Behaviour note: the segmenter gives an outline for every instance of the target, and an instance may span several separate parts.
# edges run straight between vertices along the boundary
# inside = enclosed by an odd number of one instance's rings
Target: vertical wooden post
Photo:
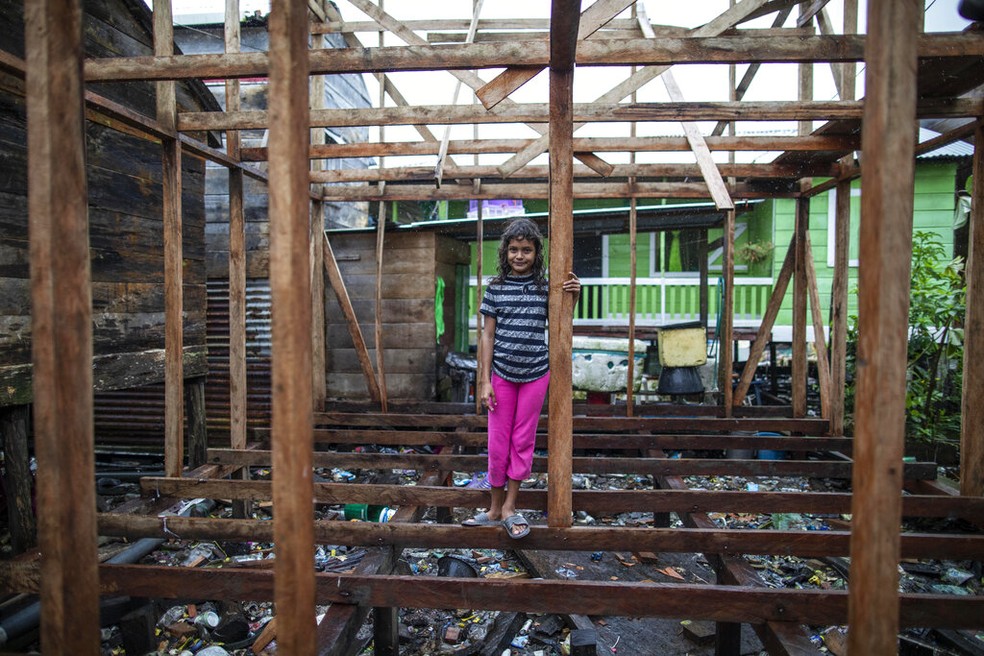
[[[709,287],[708,248],[708,231],[706,227],[699,230],[698,245],[698,273],[700,288],[698,296],[699,298],[699,317],[702,325],[706,331],[709,326]]]
[[[548,524],[552,527],[569,527],[572,521],[572,387],[572,375],[573,299],[561,289],[573,267],[573,102],[574,58],[580,1],[553,0],[551,7],[551,62],[549,74],[550,119],[549,124],[549,238],[549,354],[551,378],[548,401],[549,424],[548,429]]]
[[[817,377],[820,400],[821,417],[829,420],[830,414],[831,379],[825,333],[816,274],[809,232],[806,233],[805,257],[809,303],[814,331],[814,346],[817,357]]]
[[[232,167],[229,171],[228,190],[229,200],[229,339],[230,413],[230,444],[232,449],[244,449],[246,445],[247,405],[246,330],[246,261],[243,171]],[[240,52],[240,33],[239,0],[226,0],[224,37],[226,53]],[[227,80],[225,84],[226,110],[232,113],[241,109],[239,80]],[[226,147],[229,155],[238,159],[240,151],[241,137],[239,130],[228,130],[226,134]]]
[[[325,206],[324,201],[314,201],[312,208],[311,231],[311,258],[312,346],[313,403],[318,412],[324,409],[327,396],[327,348],[325,295],[326,291],[324,262],[325,254],[324,226]]]
[[[634,414],[633,385],[634,381],[636,297],[637,261],[636,245],[637,239],[637,198],[633,195],[630,199],[629,217],[630,241],[630,273],[628,343],[628,360],[626,394],[626,415],[631,418]],[[629,180],[630,188],[634,186],[634,177]]]
[[[325,241],[322,236],[325,232],[324,217],[325,204],[321,201],[315,201],[313,205],[310,240],[311,254],[312,346],[313,401],[315,409],[322,410],[327,396],[326,364],[325,274],[324,261]],[[325,75],[316,75],[310,78],[311,109],[321,109],[325,107]],[[311,145],[319,145],[326,143],[324,127],[316,127],[311,130]],[[325,162],[319,158],[310,163],[311,170],[322,170]],[[323,47],[324,36],[319,34],[312,35],[317,48]],[[324,186],[319,184],[315,186],[319,196]],[[318,6],[324,6],[322,0],[318,0]]]
[[[382,336],[382,303],[383,299],[382,290],[384,245],[385,241],[386,207],[385,201],[380,201],[378,213],[375,250],[376,260],[375,298],[374,309],[375,316],[374,327],[374,342],[376,354],[376,367],[380,396],[381,411],[384,413],[388,412],[388,397],[386,381],[384,360],[385,352]]]
[[[741,656],[741,622],[715,622],[715,656]],[[715,580],[720,584],[728,580],[728,565],[724,557],[716,556],[712,560],[715,573]]]
[[[241,169],[230,169],[228,185],[229,201],[229,338],[230,398],[230,446],[235,449],[246,448],[247,411],[246,316],[246,256],[244,202],[244,177]]]
[[[308,21],[306,4],[287,0],[273,0],[269,22],[270,44],[270,121],[269,140],[272,325],[272,423],[274,530],[276,555],[275,584],[279,648],[290,654],[306,655],[315,653],[315,622],[313,506],[313,460],[310,267],[309,257],[296,257],[309,252],[309,160]]]
[[[483,251],[484,247],[483,204],[479,199],[477,209],[476,234],[476,294],[475,301],[476,323],[476,373],[474,395],[475,410],[476,414],[482,414],[482,402],[478,392],[479,382],[484,374],[481,369],[482,357],[482,346],[483,316],[480,310],[483,294]]]
[[[25,3],[26,95],[28,132],[28,183],[35,447],[38,461],[37,503],[44,510],[39,517],[39,542],[41,550],[41,646],[43,653],[99,654],[98,581],[96,539],[93,406],[91,273],[88,230],[82,71],[82,12],[79,0],[38,0]]]
[[[21,553],[37,544],[37,527],[33,507],[33,477],[30,470],[30,458],[28,444],[28,424],[30,413],[30,406],[23,405],[0,408],[0,447],[4,451],[5,472],[3,483],[6,494],[7,514],[12,547],[15,555]]]
[[[843,435],[845,406],[844,392],[846,381],[846,343],[848,300],[849,269],[850,219],[851,181],[839,182],[836,189],[834,273],[832,284],[831,368],[830,423],[829,432],[833,435]]]
[[[374,632],[373,656],[399,656],[399,625],[398,608],[392,607],[376,607],[372,609]]]
[[[246,359],[245,304],[246,268],[244,206],[243,198],[244,184],[242,169],[229,169],[229,273],[230,425],[230,443],[233,448],[246,448]],[[239,0],[226,0],[224,37],[226,53],[240,52],[240,33]],[[239,80],[227,80],[225,84],[226,98],[226,111],[233,112],[241,110]],[[229,155],[239,159],[241,136],[239,130],[228,130],[226,134],[226,147]]]
[[[814,94],[813,90],[814,78],[814,64],[811,62],[799,63],[798,69],[799,75],[798,100],[803,101],[808,101],[813,100]],[[801,136],[809,135],[812,131],[812,121],[807,120],[798,122],[798,134]],[[809,10],[809,5],[801,2],[799,9],[801,16]],[[808,30],[810,34],[814,33],[811,23],[807,23],[802,29]]]
[[[960,456],[961,476],[960,494],[967,496],[984,496],[984,405],[979,402],[984,385],[984,367],[981,360],[984,355],[984,332],[981,328],[984,324],[984,121],[979,121],[975,134],[975,149],[973,165],[972,213],[969,219],[970,225],[969,252],[966,270],[967,284],[967,304],[964,335],[964,366],[962,396],[962,415]]]
[[[839,87],[842,93],[842,100],[854,100],[856,96],[856,85],[857,63],[853,61],[849,61],[840,65],[841,75],[841,83]],[[844,0],[843,21],[843,35],[856,34],[858,25],[858,0]]]
[[[165,320],[165,467],[167,476],[180,476],[183,466],[184,451],[183,330],[183,266],[181,200],[181,148],[179,140],[164,137],[161,141],[162,149],[162,172]],[[158,56],[173,55],[173,24],[171,0],[154,0],[153,7],[154,31],[154,54]],[[175,130],[177,121],[177,108],[174,81],[157,82],[157,120],[165,129]]]
[[[735,355],[732,349],[733,342],[734,314],[734,210],[726,213],[726,220],[723,233],[724,260],[722,274],[724,278],[724,298],[719,299],[723,307],[720,313],[724,324],[715,328],[718,338],[718,353],[719,387],[722,393],[721,398],[725,417],[732,417],[732,407],[741,404],[743,397],[736,398],[732,384]],[[730,102],[738,100],[736,66],[730,64],[728,88]],[[722,638],[733,631],[726,628],[724,624],[719,623],[717,631],[718,644],[717,649],[722,648]],[[705,230],[704,243],[705,253],[699,266],[703,272],[707,267],[706,246],[707,239]],[[728,124],[728,133],[733,137],[736,133],[736,123],[732,120]],[[728,162],[733,165],[736,160],[734,150],[728,153]],[[737,0],[729,0],[729,8],[734,8]],[[728,181],[734,185],[734,177]],[[750,360],[746,365],[751,365]],[[740,625],[738,631],[740,637]]]
[[[732,375],[734,367],[733,336],[734,301],[734,254],[735,210],[727,210],[725,214],[725,219],[723,235],[723,255],[724,297],[722,301],[721,319],[722,325],[716,327],[719,345],[719,386],[723,395],[724,417],[732,417],[732,408],[735,403],[732,384]]]
[[[807,304],[806,239],[809,223],[809,197],[799,197],[796,201],[796,211],[793,248],[794,252],[793,283],[791,384],[792,388],[792,412],[794,417],[806,417],[806,387],[808,366],[807,358],[806,322]]]
[[[630,240],[630,281],[628,342],[628,358],[626,396],[626,416],[630,417],[634,416],[635,339],[635,325],[637,301],[637,199],[635,195],[635,178],[629,178],[629,188],[631,192],[629,214]],[[643,34],[648,38],[652,38],[652,31],[648,19],[643,9]],[[639,6],[633,2],[631,9],[632,18],[638,21],[640,17]],[[629,125],[629,138],[635,138],[637,134],[637,123],[632,121]],[[636,154],[634,150],[629,153],[629,164],[636,164]],[[632,104],[637,103],[637,93],[634,89],[629,99]],[[632,65],[630,75],[634,76],[637,71],[637,66]],[[645,28],[649,26],[649,34]]]
[[[849,613],[849,654],[895,654],[899,624],[898,571],[900,540],[902,465],[904,445],[908,308],[910,289],[916,119],[916,53],[914,47],[923,6],[920,0],[869,0],[867,13],[868,33],[865,51],[865,97],[862,135],[864,192],[862,196],[860,233],[858,378],[856,388]]]
[[[836,189],[834,271],[832,284],[831,313],[832,317],[831,336],[831,369],[830,434],[843,436],[844,430],[846,363],[846,344],[849,273],[851,185],[850,180],[839,182]],[[843,100],[853,100],[855,96],[856,62],[847,62],[840,65],[841,77],[840,88]],[[858,13],[858,0],[844,0],[843,34],[852,34],[857,31]],[[852,165],[854,155],[849,155],[841,160],[842,166]]]
[[[186,407],[186,414],[188,425],[188,457],[189,467],[193,469],[205,464],[207,460],[207,438],[205,396],[205,378],[199,377],[188,381],[184,387]]]

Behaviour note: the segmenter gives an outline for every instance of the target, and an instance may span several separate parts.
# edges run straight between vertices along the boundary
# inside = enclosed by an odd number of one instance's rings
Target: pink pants
[[[495,399],[495,405],[488,415],[488,479],[491,486],[497,488],[504,487],[508,479],[521,481],[528,477],[531,470],[537,424],[549,383],[549,373],[534,381],[523,383],[514,383],[505,380],[493,373],[491,378]]]

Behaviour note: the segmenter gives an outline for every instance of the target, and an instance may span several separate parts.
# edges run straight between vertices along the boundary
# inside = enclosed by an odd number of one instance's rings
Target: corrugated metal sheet
[[[919,156],[918,159],[942,158],[954,158],[973,157],[975,147],[971,144],[961,140],[957,140],[934,150]],[[921,127],[919,127],[919,143],[925,142],[940,135],[940,133]]]
[[[209,280],[208,285],[207,339],[209,372],[205,390],[209,440],[210,445],[227,444],[229,435],[229,309],[227,280]],[[269,424],[271,389],[271,309],[269,280],[247,280],[246,293],[247,410],[247,426],[263,426]]]
[[[95,424],[96,442],[101,446],[120,447],[125,446],[148,452],[163,452],[164,426],[164,384],[159,383],[142,387],[95,394]],[[229,360],[228,337],[229,327],[228,280],[211,280],[207,286],[207,323],[208,371],[205,384],[206,413],[210,446],[229,445]],[[247,420],[250,427],[269,425],[271,377],[270,354],[271,342],[269,281],[254,280],[247,283]]]

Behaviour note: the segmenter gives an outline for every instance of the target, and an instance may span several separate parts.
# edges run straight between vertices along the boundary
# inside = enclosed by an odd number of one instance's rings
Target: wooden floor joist
[[[460,608],[596,615],[607,614],[640,617],[686,617],[705,620],[761,623],[771,621],[802,623],[843,624],[847,615],[847,593],[840,591],[753,589],[742,586],[572,581],[471,579],[405,576],[382,577],[321,573],[314,575],[317,599],[322,603],[455,609]],[[176,598],[270,599],[273,595],[274,573],[270,571],[224,568],[190,569],[134,565],[100,565],[98,589],[105,594],[126,594],[143,597]],[[984,611],[984,597],[919,594],[903,595],[898,621],[901,626],[976,628]],[[7,588],[31,592],[37,589],[37,564],[5,566]]]
[[[679,491],[657,490],[617,490],[595,491],[573,490],[572,495],[573,510],[583,510],[591,514],[638,511],[705,512],[721,511],[759,513],[849,513],[853,495],[841,493],[763,492],[693,490]],[[487,503],[487,494],[480,490],[457,489],[423,486],[392,486],[373,484],[315,483],[312,496],[318,503],[369,503],[399,506],[408,504],[430,506],[480,508]],[[273,497],[270,481],[201,480],[147,477],[140,480],[144,492],[177,496],[268,500]],[[919,495],[901,496],[902,517],[962,517],[972,522],[984,520],[984,497],[957,497],[953,498]],[[543,511],[547,508],[547,494],[545,490],[521,489],[518,498],[519,506]]]

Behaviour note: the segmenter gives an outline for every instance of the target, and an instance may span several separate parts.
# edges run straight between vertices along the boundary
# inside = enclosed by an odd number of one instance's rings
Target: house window
[[[583,278],[603,277],[603,240],[602,236],[594,234],[585,235],[574,235],[573,240],[573,259],[578,275]]]
[[[650,233],[650,277],[660,277],[664,275],[690,275],[699,273],[699,261],[701,249],[701,230],[695,229],[682,229]]]

